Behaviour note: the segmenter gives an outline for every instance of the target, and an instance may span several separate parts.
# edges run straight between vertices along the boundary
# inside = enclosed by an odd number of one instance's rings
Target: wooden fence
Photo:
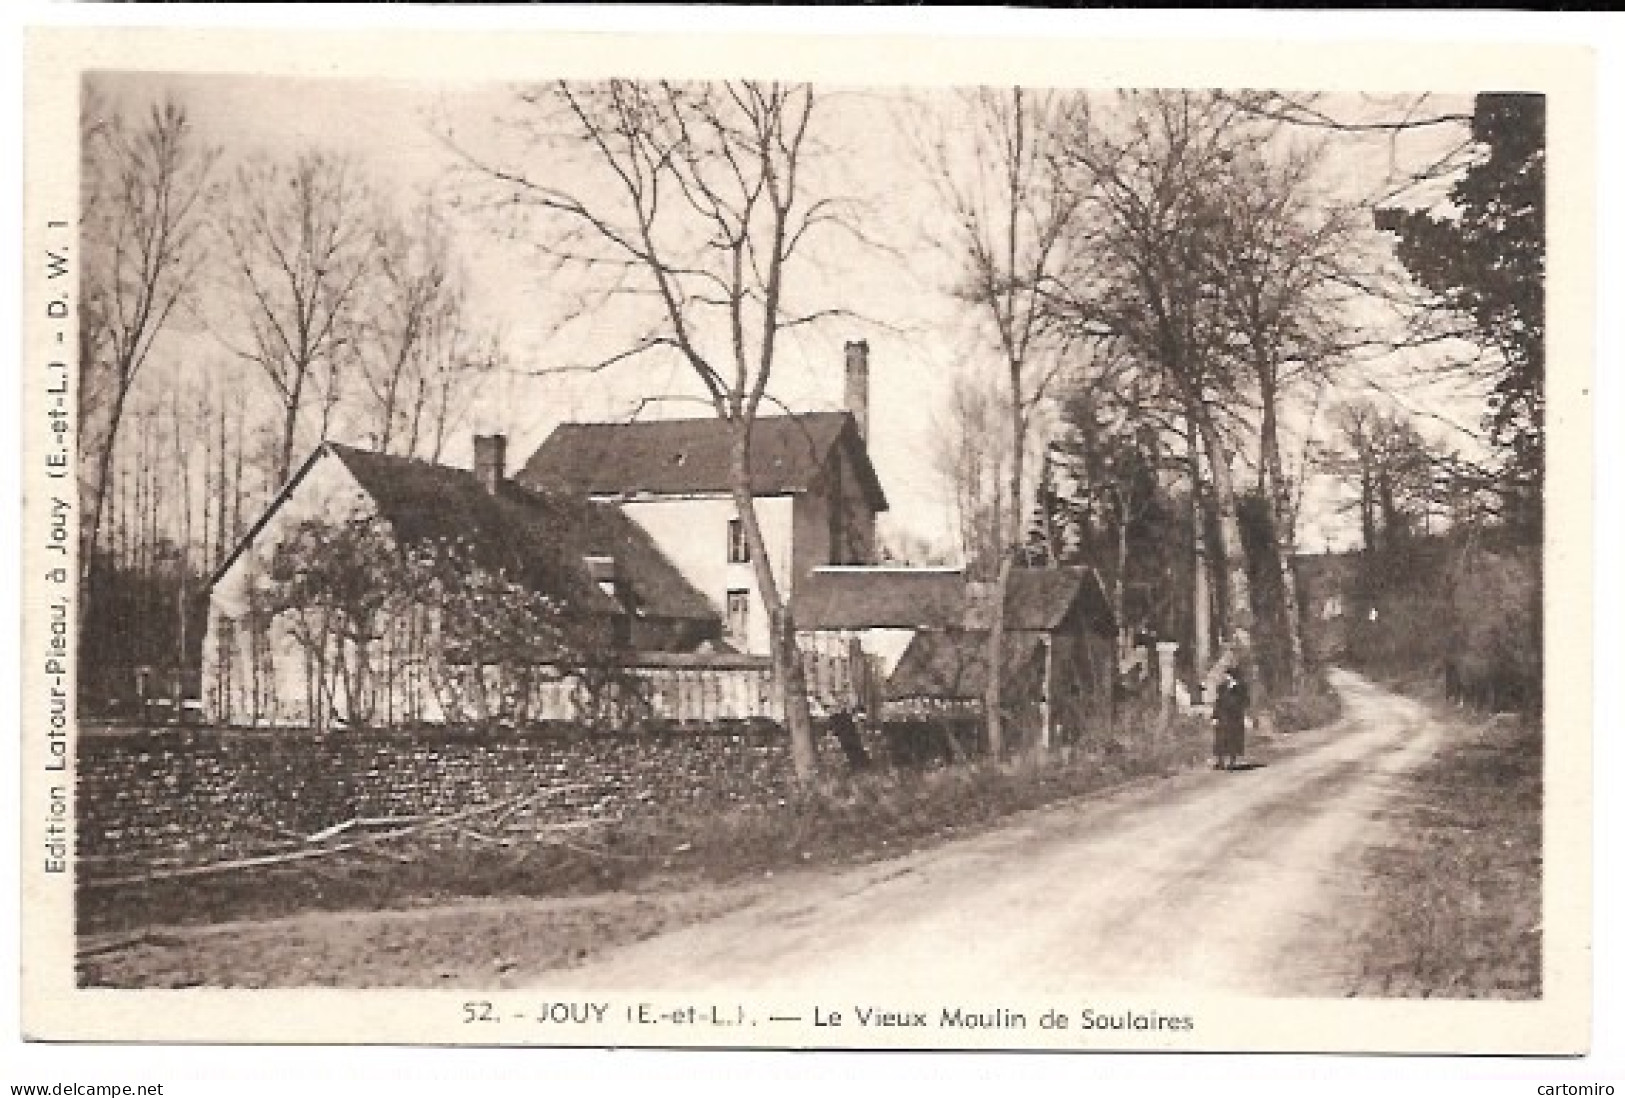
[[[686,654],[647,653],[638,655],[619,668],[628,692],[638,695],[633,705],[642,707],[641,717],[660,723],[687,726],[751,720],[780,721],[783,715],[775,685],[771,659],[764,656],[716,653]],[[800,641],[806,688],[815,717],[839,711],[878,712],[883,681],[877,660],[855,643],[824,644],[803,636]],[[548,693],[540,709],[543,720],[579,720],[582,697],[578,681],[574,677],[547,685]]]
[[[767,657],[730,654],[690,654],[640,653],[614,668],[614,682],[597,687],[597,698],[578,675],[572,675],[540,684],[533,714],[542,721],[577,721],[585,719],[595,704],[619,713],[619,720],[688,726],[755,720],[777,721],[781,715],[774,688],[771,662]]]
[[[367,724],[380,727],[507,720],[495,716],[500,698],[505,711],[524,714],[518,721],[576,723],[607,729],[652,726],[693,727],[731,722],[781,721],[782,715],[770,657],[729,653],[631,653],[598,667],[565,671],[540,668],[522,684],[492,668],[410,665],[371,678]],[[310,727],[314,704],[328,705],[327,727],[349,727],[343,695],[317,703],[306,661],[287,658],[264,674],[275,686],[273,704],[252,707],[226,679],[204,695],[213,704],[210,718],[216,724],[239,727]],[[802,660],[815,717],[839,710],[878,712],[881,677],[876,661],[855,645],[805,645]],[[525,694],[524,705],[514,704],[514,690]]]

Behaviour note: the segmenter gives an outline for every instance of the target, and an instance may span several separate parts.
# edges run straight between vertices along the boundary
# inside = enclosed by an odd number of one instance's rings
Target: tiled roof
[[[966,581],[962,572],[956,570],[891,568],[816,568],[797,582],[792,599],[792,611],[798,630],[834,630],[876,628],[957,629],[964,614]]]
[[[853,630],[874,628],[955,629],[985,630],[991,624],[985,607],[993,584],[968,582],[962,571],[889,567],[817,568],[796,584],[791,605],[798,630]],[[1081,567],[1042,569],[1017,568],[1011,572],[1006,598],[1006,629],[1017,631],[1051,631],[1059,629],[1072,613],[1100,632],[1111,633],[1111,609],[1093,571]]]
[[[568,423],[560,425],[540,446],[516,477],[521,482],[534,488],[571,490],[597,496],[647,493],[661,496],[730,491],[731,441],[727,425],[714,417],[619,423]],[[753,426],[751,444],[753,495],[798,494],[818,487],[833,447],[845,445],[872,510],[887,510],[885,497],[853,419],[846,411],[758,417]]]
[[[1080,613],[1084,621],[1104,633],[1112,632],[1112,615],[1109,602],[1094,572],[1084,567],[1068,566],[1052,568],[1016,568],[1011,571],[1005,601],[1005,626],[1006,630],[1049,631],[1059,629],[1069,614]],[[978,606],[974,598],[965,618],[966,628],[985,629],[990,623],[985,609],[986,599]]]
[[[983,632],[921,632],[912,639],[885,686],[885,698],[890,701],[917,698],[950,699],[980,699],[986,688],[987,634]],[[1032,672],[1042,639],[1036,632],[1006,635],[1002,653],[1005,683],[1019,683],[1023,676]]]
[[[621,608],[593,582],[585,557],[613,557],[626,600],[646,616],[673,619],[714,619],[717,613],[660,552],[647,534],[614,506],[563,493],[541,493],[506,482],[495,495],[485,491],[470,471],[329,443],[328,447],[358,480],[402,542],[463,540],[480,563],[506,571],[537,589],[568,597],[588,612],[611,613]]]

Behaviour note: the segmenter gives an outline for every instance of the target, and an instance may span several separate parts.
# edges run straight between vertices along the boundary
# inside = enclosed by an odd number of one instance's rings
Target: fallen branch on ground
[[[86,889],[146,884],[159,881],[189,878],[249,868],[261,868],[315,860],[346,852],[366,850],[376,846],[481,816],[514,809],[554,791],[543,789],[495,803],[477,806],[445,816],[436,816],[397,830],[368,836],[319,848],[253,856],[199,865],[107,878],[81,880],[80,885]]]
[[[304,842],[309,843],[321,842],[354,828],[391,826],[416,823],[431,818],[424,815],[399,817],[356,817],[328,827],[305,837]]]

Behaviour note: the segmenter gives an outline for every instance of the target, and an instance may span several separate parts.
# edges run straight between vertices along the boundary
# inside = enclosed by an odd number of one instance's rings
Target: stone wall
[[[775,728],[596,736],[550,732],[477,732],[431,728],[411,731],[333,732],[182,730],[95,733],[81,736],[78,747],[78,851],[89,873],[103,860],[192,864],[289,847],[322,830],[353,818],[438,815],[541,791],[514,819],[556,823],[615,818],[687,805],[708,809],[777,803],[794,785],[787,736]],[[819,740],[826,772],[844,772],[847,766],[832,736]]]

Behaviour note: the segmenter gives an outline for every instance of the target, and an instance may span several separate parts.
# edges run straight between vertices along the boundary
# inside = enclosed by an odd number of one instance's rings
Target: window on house
[[[744,641],[748,622],[749,604],[749,592],[745,590],[729,590],[726,597],[726,612],[725,627],[729,638],[738,641]]]
[[[730,563],[744,563],[750,561],[749,546],[742,519],[735,518],[728,521],[728,559]]]

